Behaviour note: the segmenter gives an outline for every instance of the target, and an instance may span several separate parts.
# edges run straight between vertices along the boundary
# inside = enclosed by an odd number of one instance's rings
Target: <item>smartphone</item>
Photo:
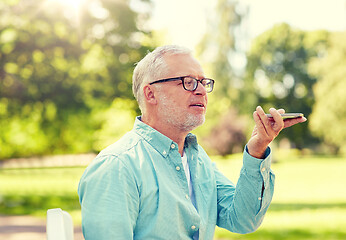
[[[284,113],[286,114],[281,114],[282,118],[285,119],[290,119],[303,117],[305,115],[302,113]],[[268,118],[273,118],[271,114],[266,114]]]

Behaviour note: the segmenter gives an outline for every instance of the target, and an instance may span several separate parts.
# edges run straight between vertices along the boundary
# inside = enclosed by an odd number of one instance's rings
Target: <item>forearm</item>
[[[254,158],[244,151],[244,158],[243,160],[244,164],[236,187],[233,193],[233,198],[223,196],[232,196],[226,189],[223,191],[218,191],[219,207],[219,212],[218,225],[233,232],[244,233],[254,232],[260,225],[272,199],[274,186],[274,175],[270,170],[270,150],[268,149],[265,154],[267,158],[263,159],[258,159]]]

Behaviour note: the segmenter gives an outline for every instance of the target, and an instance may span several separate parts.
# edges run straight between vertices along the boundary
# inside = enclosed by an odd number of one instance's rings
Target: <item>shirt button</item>
[[[176,170],[179,171],[180,169],[180,167],[178,166],[176,166]]]
[[[195,224],[194,226],[193,224],[191,227],[192,230],[195,230],[196,228]]]
[[[173,144],[171,144],[171,148],[174,149],[175,147],[175,145]]]
[[[185,198],[188,199],[189,199],[189,197],[186,193]]]
[[[260,197],[258,197],[258,200],[262,200],[262,198]]]
[[[264,167],[260,170],[263,172],[267,169]]]
[[[163,151],[163,154],[166,155],[166,151]]]

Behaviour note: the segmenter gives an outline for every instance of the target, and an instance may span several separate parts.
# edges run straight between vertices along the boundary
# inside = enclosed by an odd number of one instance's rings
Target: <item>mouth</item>
[[[193,103],[195,104],[191,104],[190,107],[194,107],[205,108],[205,105],[202,103]]]

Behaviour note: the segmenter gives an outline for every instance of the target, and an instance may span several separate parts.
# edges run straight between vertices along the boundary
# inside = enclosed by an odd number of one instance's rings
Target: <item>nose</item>
[[[196,91],[195,89],[193,93],[196,95],[207,95],[207,92],[205,87],[204,87],[200,81],[197,81],[197,86]]]

